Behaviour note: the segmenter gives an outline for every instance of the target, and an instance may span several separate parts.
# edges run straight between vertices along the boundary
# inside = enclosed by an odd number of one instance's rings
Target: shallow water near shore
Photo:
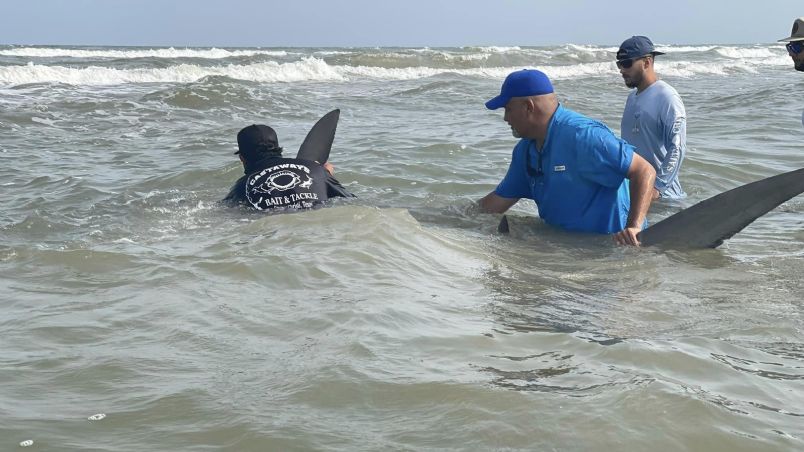
[[[554,47],[478,47],[435,49],[175,49],[0,46],[0,187],[0,326],[0,450],[411,450],[517,450],[786,451],[804,449],[804,198],[799,196],[772,211],[715,250],[667,251],[615,247],[607,237],[563,233],[538,222],[532,203],[520,202],[514,209],[510,236],[496,234],[498,216],[477,214],[470,204],[490,191],[505,173],[515,141],[500,114],[483,109],[509,71],[534,66],[551,75],[560,99],[567,107],[601,120],[617,131],[627,92],[612,62],[617,48],[569,45]],[[681,181],[690,198],[652,207],[651,222],[730,188],[804,166],[804,128],[801,123],[803,79],[793,68],[782,45],[660,46],[659,75],[679,91],[688,109],[688,154]],[[333,107],[342,111],[331,159],[337,178],[358,197],[309,212],[272,215],[222,207],[218,202],[243,170],[233,154],[237,130],[253,122],[273,125],[286,152],[293,155],[312,124]]]

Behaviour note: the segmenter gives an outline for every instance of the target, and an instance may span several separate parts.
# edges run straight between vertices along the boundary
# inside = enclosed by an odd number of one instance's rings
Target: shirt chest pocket
[[[569,166],[561,162],[552,162],[544,167],[545,174],[540,196],[544,203],[553,200],[566,200],[566,193],[572,193],[576,188],[577,178]]]

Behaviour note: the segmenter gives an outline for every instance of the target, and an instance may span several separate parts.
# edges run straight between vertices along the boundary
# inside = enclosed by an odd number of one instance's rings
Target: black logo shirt
[[[311,169],[306,165],[294,163],[282,163],[268,167],[247,177],[245,193],[249,205],[259,210],[278,208],[308,208],[326,199],[326,195],[322,196],[313,190],[314,178]]]
[[[328,174],[320,164],[302,159],[293,159],[277,158],[268,160],[262,165],[262,169],[254,171],[238,180],[224,201],[247,205],[258,210],[283,209],[306,209],[322,203],[330,197],[337,196],[354,196],[344,190],[340,183]]]

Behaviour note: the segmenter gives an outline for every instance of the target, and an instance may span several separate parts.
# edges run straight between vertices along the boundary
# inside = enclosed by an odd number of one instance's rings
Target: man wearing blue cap
[[[637,153],[651,163],[656,171],[656,176],[653,198],[664,198],[677,199],[687,197],[679,182],[679,172],[686,153],[686,114],[684,105],[677,91],[667,83],[658,79],[654,69],[655,56],[664,54],[656,50],[651,40],[644,36],[633,36],[622,43],[616,55],[616,64],[628,88],[637,88],[631,92],[627,99],[621,122],[621,137],[636,147]]]
[[[537,204],[540,217],[549,224],[571,231],[613,234],[618,244],[638,245],[637,235],[643,227],[651,200],[655,171],[647,161],[634,152],[634,147],[620,139],[605,125],[568,109],[559,104],[549,79],[545,74],[537,70],[520,70],[510,74],[503,82],[500,95],[488,101],[485,106],[492,110],[505,107],[504,119],[510,126],[514,136],[521,139],[514,149],[512,159],[506,175],[497,188],[479,201],[481,210],[491,213],[504,213],[521,198],[533,199]]]

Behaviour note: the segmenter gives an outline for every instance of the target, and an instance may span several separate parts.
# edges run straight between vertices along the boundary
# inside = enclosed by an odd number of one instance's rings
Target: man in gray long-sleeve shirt
[[[618,67],[626,85],[637,89],[630,93],[625,106],[621,124],[621,137],[636,147],[636,152],[652,164],[657,171],[653,198],[684,198],[686,194],[681,187],[678,176],[686,151],[686,114],[682,100],[674,88],[665,82],[658,79],[654,69],[654,58],[663,52],[657,52],[651,40],[644,36],[633,36],[622,43],[616,55]]]

